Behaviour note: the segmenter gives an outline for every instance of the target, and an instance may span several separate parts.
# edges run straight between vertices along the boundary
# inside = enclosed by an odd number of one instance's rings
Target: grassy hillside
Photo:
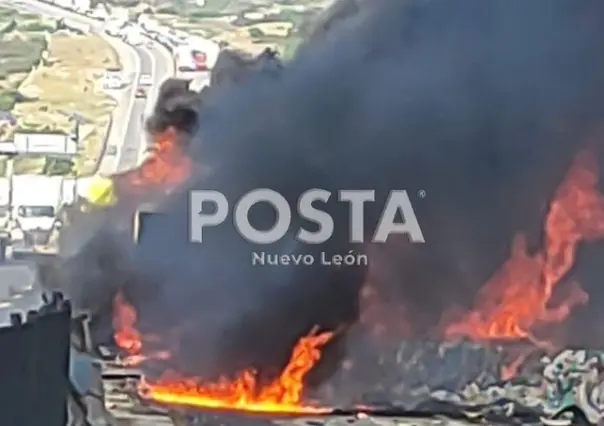
[[[162,2],[154,8],[156,17],[164,24],[225,43],[237,48],[252,52],[260,51],[266,47],[277,48],[286,59],[293,54],[300,40],[304,38],[318,17],[334,0],[204,0],[171,0]]]
[[[82,153],[76,165],[79,172],[86,173],[96,165],[96,161],[102,150],[102,143],[109,118],[116,102],[102,91],[101,82],[105,69],[120,66],[117,54],[102,38],[92,35],[79,35],[59,30],[61,26],[58,21],[6,8],[0,7],[0,111],[12,119],[0,121],[0,140],[10,140],[15,131],[69,132],[74,128],[69,114],[76,112],[85,118],[86,122],[82,124],[80,130]],[[15,173],[37,173],[48,170],[49,159],[42,157],[19,156],[15,162]],[[3,173],[5,158],[0,158],[0,177]]]

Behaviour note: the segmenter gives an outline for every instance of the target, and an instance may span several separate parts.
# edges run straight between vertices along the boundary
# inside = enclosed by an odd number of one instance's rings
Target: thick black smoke
[[[197,131],[198,119],[199,111],[202,105],[202,99],[199,93],[189,89],[190,81],[180,79],[172,78],[165,81],[160,88],[156,104],[150,117],[147,119],[146,126],[147,131],[152,135],[157,135],[166,131],[171,127],[177,128],[180,132],[189,136]]]
[[[281,242],[268,247],[252,246],[237,235],[230,221],[206,233],[203,245],[188,243],[189,189],[217,189],[233,203],[241,194],[256,188],[273,188],[288,198],[294,212],[297,198],[305,189],[376,189],[379,201],[365,209],[366,231],[371,235],[389,189],[408,189],[427,243],[408,244],[405,237],[394,239],[384,246],[367,248],[380,269],[371,268],[371,281],[387,293],[388,300],[406,304],[419,335],[433,328],[446,308],[471,301],[477,289],[506,259],[514,232],[525,230],[536,247],[540,242],[540,225],[547,203],[573,157],[599,124],[604,112],[604,3],[597,0],[411,0],[407,1],[373,0],[342,2],[329,12],[294,60],[284,65],[265,58],[252,67],[253,60],[235,57],[225,80],[212,76],[218,87],[210,88],[199,114],[199,130],[186,142],[199,168],[184,189],[165,202],[163,223],[152,228],[132,254],[136,281],[128,290],[131,299],[139,308],[143,327],[151,331],[179,329],[163,341],[179,348],[174,363],[182,370],[210,375],[252,365],[277,367],[295,341],[315,323],[327,328],[354,319],[358,313],[358,291],[365,269],[253,266],[251,252],[290,253],[345,253],[352,248],[347,242],[348,226],[347,205],[330,201],[326,207],[336,219],[336,236],[322,247],[300,245],[293,238],[299,226],[309,225],[295,215],[291,233]],[[270,211],[257,209],[252,220],[268,228],[274,219]],[[427,195],[422,199],[413,195],[422,190]]]
[[[283,69],[282,64],[278,57],[277,52],[270,49],[265,49],[259,56],[252,56],[246,53],[232,50],[224,50],[220,52],[211,74],[210,79],[210,87],[219,88],[241,84],[245,82],[249,76],[259,72],[272,75],[277,77]]]

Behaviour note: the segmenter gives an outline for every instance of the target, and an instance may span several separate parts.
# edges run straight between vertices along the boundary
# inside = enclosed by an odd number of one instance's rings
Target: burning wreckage
[[[135,383],[138,399],[186,413],[203,423],[215,418],[223,424],[236,414],[323,416],[329,424],[335,414],[431,415],[497,422],[564,424],[604,420],[604,335],[601,325],[604,201],[599,174],[604,162],[604,3],[596,0],[464,1],[349,1],[337,3],[289,63],[281,64],[271,51],[252,59],[224,51],[212,73],[212,86],[200,94],[190,91],[186,82],[171,79],[164,84],[147,129],[156,142],[156,153],[135,170],[99,182],[93,206],[64,229],[61,263],[46,281],[70,294],[75,307],[90,311],[93,342],[113,342],[122,366],[141,368],[145,378]],[[204,245],[188,243],[188,192],[192,189],[215,189],[234,199],[253,188],[271,188],[283,194],[293,206],[304,189],[375,189],[378,199],[397,187],[426,195],[413,201],[427,243],[411,244],[403,235],[384,244],[358,247],[347,242],[348,216],[335,201],[322,206],[336,219],[336,235],[321,247],[300,245],[293,236],[263,249],[274,253],[361,252],[369,255],[368,267],[297,266],[251,267],[249,245],[227,226],[213,229]],[[274,214],[258,208],[250,218],[258,228],[270,228]],[[366,229],[374,229],[380,213],[367,204],[364,217]],[[136,216],[134,243],[130,237],[132,216]],[[153,212],[139,212],[143,205],[153,205]]]

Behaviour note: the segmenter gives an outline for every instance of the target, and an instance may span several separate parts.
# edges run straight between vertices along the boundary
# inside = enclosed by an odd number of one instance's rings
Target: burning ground
[[[598,348],[604,345],[604,337],[599,327],[601,237],[604,232],[604,200],[600,192],[599,170],[602,166],[604,93],[604,4],[596,1],[551,0],[515,1],[370,1],[335,8],[291,62],[281,65],[269,54],[257,60],[235,61],[237,70],[216,69],[227,77],[200,96],[183,89],[164,90],[149,128],[161,143],[156,159],[132,174],[115,178],[122,196],[115,212],[127,211],[151,194],[162,214],[149,221],[137,246],[108,238],[114,225],[103,228],[104,250],[121,261],[97,266],[94,237],[70,263],[80,265],[78,280],[65,278],[91,301],[113,300],[115,339],[133,362],[142,363],[149,377],[140,392],[165,403],[266,411],[311,411],[318,406],[366,402],[369,394],[381,401],[413,403],[439,389],[459,390],[474,382],[484,385],[531,375],[529,361],[567,346]],[[202,246],[188,243],[188,189],[217,189],[233,201],[248,190],[262,187],[277,190],[293,204],[305,189],[377,189],[378,202],[365,208],[366,232],[372,233],[389,189],[425,190],[425,199],[411,199],[427,242],[411,245],[404,236],[378,246],[355,247],[347,244],[347,208],[330,201],[324,207],[335,218],[337,235],[324,246],[301,246],[292,235],[299,225],[315,229],[298,217],[285,241],[262,249],[273,253],[346,252],[351,249],[369,253],[368,268],[293,267],[251,267],[250,252],[256,250],[227,226],[211,230]],[[273,213],[257,208],[251,218],[258,227],[271,227]],[[156,191],[167,184],[173,192]],[[319,398],[317,405],[302,397]]]

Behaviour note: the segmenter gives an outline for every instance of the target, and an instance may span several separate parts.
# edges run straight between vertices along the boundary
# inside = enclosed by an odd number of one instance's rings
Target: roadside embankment
[[[49,35],[48,48],[44,62],[30,73],[19,88],[19,92],[32,101],[16,104],[13,112],[18,123],[17,127],[31,131],[55,131],[70,132],[74,129],[73,114],[77,114],[83,119],[79,131],[81,153],[76,165],[78,174],[88,174],[98,164],[98,157],[103,153],[103,144],[116,102],[103,91],[102,82],[105,70],[109,68],[121,67],[118,55],[110,45],[100,37],[95,35],[78,35],[64,31],[60,31]],[[16,173],[60,173],[61,164],[44,158],[16,161],[15,168]]]

